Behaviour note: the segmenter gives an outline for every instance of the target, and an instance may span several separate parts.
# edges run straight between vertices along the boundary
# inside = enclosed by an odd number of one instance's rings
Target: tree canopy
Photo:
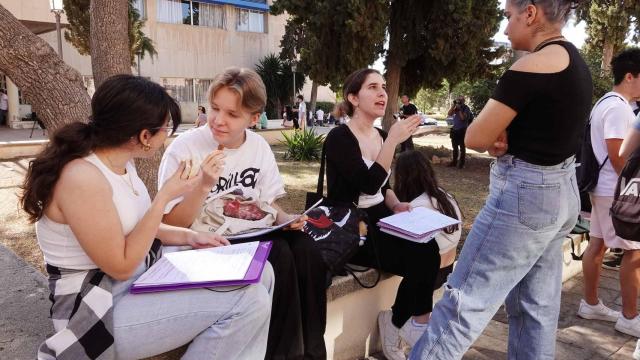
[[[269,54],[261,59],[256,66],[256,71],[261,77],[265,85],[267,94],[267,101],[266,110],[268,118],[280,118],[282,111],[282,106],[288,102],[292,101],[294,92],[296,93],[303,87],[303,74],[295,73],[299,80],[296,84],[296,90],[293,89],[293,73],[291,67],[280,59],[276,54]]]
[[[591,56],[597,54],[601,56],[601,70],[604,76],[608,76],[608,72],[610,68],[610,62],[614,55],[625,48],[627,36],[631,30],[634,42],[640,41],[640,1],[636,0],[619,0],[615,1],[607,0],[593,0],[588,2],[584,2],[578,9],[578,20],[585,20],[587,24],[587,36],[584,51]]]
[[[322,85],[331,84],[335,90],[347,75],[356,69],[372,64],[383,51],[388,10],[388,1],[380,0],[320,0],[316,1],[294,0],[274,0],[270,13],[277,15],[287,12],[290,16],[286,26],[286,32],[281,42],[283,58],[287,60],[297,60],[300,69],[314,81]],[[299,59],[295,59],[295,54],[299,54]]]

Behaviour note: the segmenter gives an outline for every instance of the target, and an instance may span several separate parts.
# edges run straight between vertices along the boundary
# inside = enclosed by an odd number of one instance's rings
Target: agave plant
[[[313,129],[305,130],[294,131],[292,135],[288,135],[284,132],[282,133],[284,140],[280,142],[287,146],[287,151],[285,154],[285,159],[300,161],[307,161],[318,160],[320,159],[321,151],[325,137],[324,135],[317,135]]]

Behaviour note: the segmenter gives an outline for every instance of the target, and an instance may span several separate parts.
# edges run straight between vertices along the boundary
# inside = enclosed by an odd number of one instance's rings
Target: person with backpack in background
[[[463,168],[465,163],[466,153],[465,143],[464,141],[467,128],[472,121],[473,115],[469,107],[465,104],[465,100],[464,96],[460,96],[453,102],[452,106],[448,112],[448,116],[453,116],[453,127],[451,128],[450,135],[453,151],[453,161],[447,166],[454,167]]]
[[[640,317],[637,310],[637,300],[640,277],[636,274],[637,266],[633,264],[640,261],[640,242],[629,241],[616,236],[609,210],[611,207],[618,177],[624,166],[626,157],[619,155],[621,145],[629,127],[635,118],[629,102],[640,95],[640,48],[634,48],[621,52],[611,62],[614,79],[613,89],[598,100],[591,113],[590,137],[594,155],[598,163],[599,173],[595,186],[589,193],[592,206],[590,233],[590,240],[582,260],[584,279],[584,297],[579,304],[578,316],[587,319],[615,322],[615,329],[619,331],[640,338]],[[607,248],[621,248],[625,251],[620,270],[620,284],[623,307],[622,314],[607,307],[598,297],[598,285],[603,259]]]

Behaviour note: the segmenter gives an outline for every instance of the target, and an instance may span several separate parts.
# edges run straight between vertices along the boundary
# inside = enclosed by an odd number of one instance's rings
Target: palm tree
[[[265,85],[267,94],[267,103],[266,110],[268,118],[279,118],[282,112],[283,105],[291,99],[293,79],[293,72],[290,64],[281,60],[277,55],[272,53],[262,58],[256,65],[256,71],[261,77]],[[301,80],[295,84],[297,89],[294,89],[295,94],[303,87],[305,81]],[[305,79],[302,73],[296,73],[297,79]]]
[[[140,74],[140,63],[147,53],[153,60],[153,57],[158,56],[152,40],[143,32],[145,21],[141,19],[140,13],[133,5],[133,1],[129,0],[129,40],[130,46],[131,64],[136,66],[139,76]]]

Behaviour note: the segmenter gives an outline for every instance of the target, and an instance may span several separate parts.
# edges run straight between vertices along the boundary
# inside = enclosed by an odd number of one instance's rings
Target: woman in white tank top
[[[108,79],[98,88],[92,100],[92,116],[88,124],[72,123],[58,130],[46,148],[32,163],[26,176],[21,204],[36,226],[37,238],[47,264],[53,297],[52,318],[56,332],[41,345],[38,354],[39,359],[72,358],[141,358],[156,355],[191,342],[183,358],[262,358],[265,353],[273,276],[267,266],[261,283],[226,292],[217,292],[204,289],[137,295],[127,293],[131,283],[144,272],[159,254],[160,245],[188,245],[195,248],[226,245],[228,241],[220,236],[162,224],[163,210],[168,202],[193,188],[200,180],[201,174],[195,175],[184,162],[152,200],[136,171],[133,159],[152,157],[181,122],[179,105],[157,84],[142,78],[129,75],[119,75]]]

